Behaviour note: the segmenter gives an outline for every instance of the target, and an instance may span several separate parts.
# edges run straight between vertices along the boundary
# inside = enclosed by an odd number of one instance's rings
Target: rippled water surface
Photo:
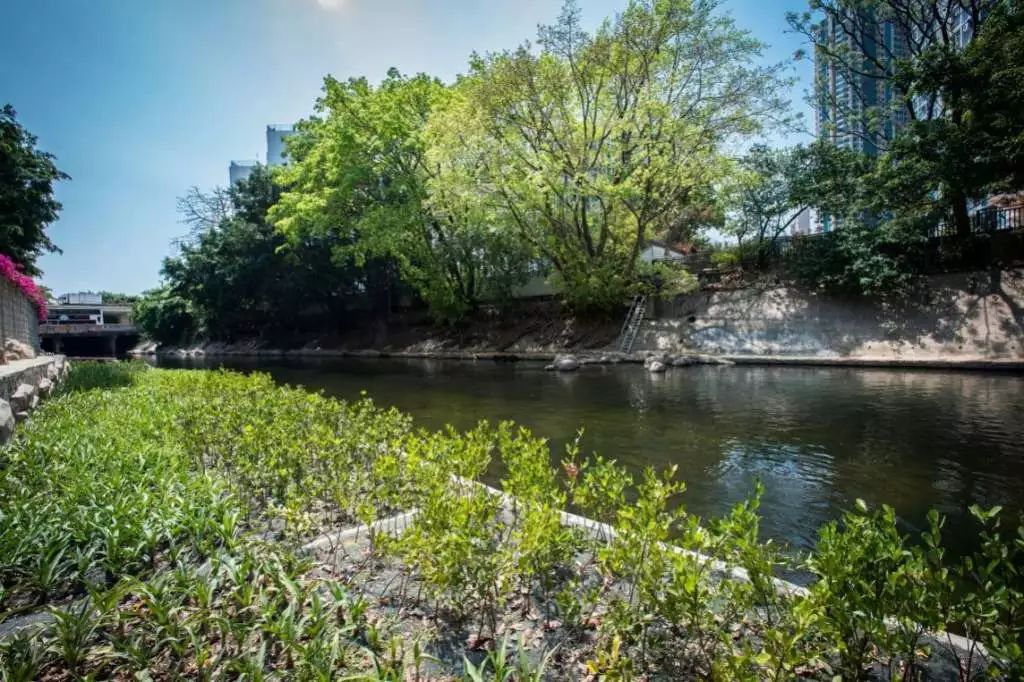
[[[264,360],[206,360],[204,365],[266,370],[281,382],[304,385],[343,398],[357,398],[363,389],[380,404],[393,405],[412,414],[419,424],[433,428],[449,423],[465,429],[480,420],[515,420],[552,441],[555,460],[579,427],[585,428],[584,447],[634,467],[676,465],[688,488],[682,501],[690,511],[706,516],[721,514],[748,494],[758,478],[766,485],[762,508],[765,533],[801,548],[813,543],[817,527],[862,497],[870,504],[893,504],[910,533],[921,527],[927,509],[934,506],[950,517],[948,529],[956,546],[970,546],[973,532],[965,511],[970,504],[1002,504],[1015,511],[1024,507],[1024,377],[1002,374],[789,367],[695,367],[652,376],[637,365],[590,367],[571,374],[545,372],[540,364],[414,360]]]

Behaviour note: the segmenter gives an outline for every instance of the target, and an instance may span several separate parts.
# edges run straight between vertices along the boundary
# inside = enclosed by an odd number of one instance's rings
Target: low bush
[[[78,678],[415,679],[466,675],[466,679],[633,678],[758,680],[823,679],[1021,679],[1024,629],[1024,526],[1006,531],[1000,509],[976,509],[982,548],[961,560],[946,556],[938,513],[919,541],[900,534],[892,509],[869,510],[862,504],[821,530],[818,546],[808,557],[794,557],[760,534],[759,489],[722,519],[701,521],[678,503],[684,487],[671,472],[646,471],[640,479],[607,458],[582,459],[573,443],[558,471],[545,442],[510,424],[429,433],[415,429],[407,416],[364,400],[348,403],[274,384],[267,375],[155,370],[123,365],[79,365],[59,396],[43,405],[0,453],[0,634],[0,680]],[[615,527],[592,532],[564,522],[561,510],[573,506]],[[809,591],[788,589],[775,579],[782,569],[798,569],[813,577]],[[367,523],[357,535],[329,535],[313,554],[303,544],[317,535]],[[499,470],[507,498],[472,481]],[[957,648],[937,631],[958,628],[976,643]],[[414,511],[403,528],[372,525],[401,511]],[[952,655],[953,673],[935,663]]]

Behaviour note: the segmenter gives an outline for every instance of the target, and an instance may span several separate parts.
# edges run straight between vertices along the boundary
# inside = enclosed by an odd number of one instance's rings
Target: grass
[[[758,491],[723,519],[699,520],[674,503],[684,488],[670,472],[649,472],[637,482],[612,461],[568,451],[561,468],[552,467],[547,443],[509,424],[435,433],[416,430],[407,416],[365,400],[349,403],[275,384],[266,376],[224,372],[151,370],[136,364],[81,364],[0,453],[0,679],[546,679],[790,679],[794,678],[1013,679],[1021,672],[1023,529],[1003,529],[1000,510],[975,510],[983,540],[980,553],[956,564],[945,559],[938,514],[920,544],[899,535],[893,511],[859,508],[822,529],[818,550],[795,563],[818,578],[807,594],[778,592],[773,575],[793,559],[759,536]],[[322,533],[358,526],[415,509],[403,532],[369,531],[310,554],[303,545]],[[603,539],[563,525],[559,511],[569,505],[615,525],[617,533]],[[990,651],[951,649],[926,633],[953,625],[984,643]],[[495,456],[501,459],[511,503],[468,481],[480,477]],[[700,557],[708,555],[745,569],[747,579],[736,579]]]

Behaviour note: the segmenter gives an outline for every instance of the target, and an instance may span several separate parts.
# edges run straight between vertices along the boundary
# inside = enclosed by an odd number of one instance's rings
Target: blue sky
[[[172,251],[171,241],[185,232],[175,212],[175,201],[191,184],[206,188],[227,183],[227,162],[264,155],[266,123],[290,122],[309,114],[326,73],[342,78],[363,75],[377,81],[392,65],[407,73],[424,71],[448,80],[464,69],[469,52],[509,48],[535,35],[536,25],[555,19],[562,0],[120,0],[3,0],[4,38],[0,43],[0,102],[11,102],[42,148],[57,155],[59,167],[73,177],[56,191],[65,208],[59,221],[50,228],[51,237],[65,252],[42,258],[43,282],[58,292],[104,289],[136,293],[158,284],[160,261]],[[799,37],[786,32],[785,11],[805,9],[805,0],[723,0],[739,25],[770,45],[766,60],[787,61],[801,45]],[[592,25],[621,8],[626,0],[581,0],[585,21]],[[791,95],[798,111],[807,111],[802,100],[810,69],[805,62],[797,68],[802,81]]]

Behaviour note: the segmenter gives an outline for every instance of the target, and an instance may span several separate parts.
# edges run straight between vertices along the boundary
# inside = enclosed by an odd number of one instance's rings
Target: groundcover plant
[[[698,519],[678,503],[684,487],[672,471],[630,472],[605,457],[583,458],[574,443],[556,464],[546,442],[510,424],[430,433],[414,428],[409,417],[362,400],[348,403],[273,383],[265,374],[155,370],[130,364],[81,364],[0,453],[0,680],[71,679],[608,679],[782,680],[787,679],[1020,679],[1022,674],[1024,527],[995,509],[975,509],[981,548],[971,556],[953,559],[942,546],[943,518],[934,513],[922,538],[905,538],[892,508],[872,510],[861,504],[821,530],[816,550],[802,557],[760,537],[759,489],[722,519]],[[777,581],[779,570],[796,568],[812,578],[806,590]],[[474,482],[487,474],[500,478],[504,494]],[[573,508],[596,521],[589,524],[562,513]]]

